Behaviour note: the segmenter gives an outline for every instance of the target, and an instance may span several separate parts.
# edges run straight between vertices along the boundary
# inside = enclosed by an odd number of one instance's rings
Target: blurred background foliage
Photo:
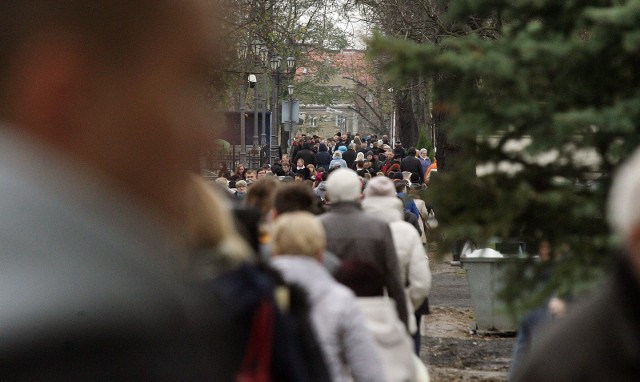
[[[600,276],[614,258],[615,246],[605,219],[605,204],[612,171],[640,144],[640,75],[640,1],[557,0],[453,0],[443,5],[444,12],[438,16],[441,39],[420,41],[379,33],[371,40],[370,53],[387,63],[386,72],[393,80],[402,81],[412,78],[428,78],[431,84],[432,114],[440,135],[449,143],[436,142],[440,170],[430,186],[426,196],[435,207],[439,222],[439,251],[460,251],[457,243],[469,240],[481,247],[496,239],[525,241],[528,254],[536,254],[539,243],[545,239],[551,243],[554,260],[553,271],[549,272],[546,264],[538,264],[534,270],[516,269],[502,295],[513,307],[526,308],[541,301],[554,291],[563,294],[575,293]]]

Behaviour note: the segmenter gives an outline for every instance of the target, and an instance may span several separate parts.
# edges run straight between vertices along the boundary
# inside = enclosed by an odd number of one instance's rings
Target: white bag
[[[431,210],[428,215],[428,217],[426,221],[427,228],[432,229],[434,229],[438,227],[438,221],[435,217],[435,213]]]

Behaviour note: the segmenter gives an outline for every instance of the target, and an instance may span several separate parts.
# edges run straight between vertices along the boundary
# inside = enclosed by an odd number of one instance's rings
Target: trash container
[[[504,283],[504,278],[505,270],[509,267],[514,266],[519,262],[528,261],[528,257],[517,257],[513,256],[497,257],[469,257],[461,256],[462,267],[466,270],[475,316],[475,329],[479,332],[499,332],[504,333],[515,332],[517,328],[517,322],[513,321],[511,316],[507,310],[506,305],[497,297],[497,293],[502,290]]]

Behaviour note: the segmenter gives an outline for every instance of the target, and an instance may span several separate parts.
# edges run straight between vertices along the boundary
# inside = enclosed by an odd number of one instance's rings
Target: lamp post
[[[252,79],[256,80],[252,82],[254,91],[254,124],[253,145],[253,149],[257,150],[259,141],[258,132],[259,123],[258,119],[259,111],[258,88],[257,78],[254,74]],[[259,40],[253,40],[252,44],[251,44],[253,52],[254,64],[256,68],[261,65],[260,61],[261,57],[261,51],[265,44]]]
[[[260,143],[261,147],[265,147],[266,143],[266,122],[267,100],[267,84],[268,80],[267,76],[268,54],[268,49],[263,45],[260,50],[260,59],[263,71],[263,77],[262,100],[262,126],[260,139]],[[270,153],[267,154],[270,156]]]
[[[287,87],[287,92],[289,96],[289,134],[294,136],[295,138],[295,132],[293,129],[294,124],[293,123],[293,101],[294,87],[291,83]]]
[[[281,79],[281,75],[285,74],[293,79],[295,72],[295,57],[289,56],[284,60],[280,55],[274,54],[269,62],[273,78],[274,85],[273,88],[272,118],[271,129],[272,138],[270,144],[271,147],[277,140],[283,152],[286,152],[288,135],[285,131],[281,130],[280,121],[280,117],[278,112],[279,108],[279,100]],[[287,68],[281,72],[282,64],[283,60]],[[277,137],[280,139],[273,139]]]
[[[247,83],[248,83],[247,79],[243,73],[241,77],[242,81],[240,91],[239,102],[240,124],[240,148],[239,161],[246,166],[246,158],[245,125],[245,99]],[[238,51],[239,57],[243,63],[246,58],[247,52],[247,47],[244,45],[239,47]]]
[[[272,94],[273,105],[271,111],[271,137],[269,145],[269,150],[270,164],[273,164],[273,159],[271,153],[271,148],[277,141],[279,123],[278,116],[278,98],[280,82],[280,71],[279,71],[281,64],[282,57],[275,55],[270,59],[270,67],[272,72],[273,80],[273,96]]]
[[[293,104],[292,100],[293,90],[293,85],[289,85],[287,88],[288,93],[290,96],[290,114],[289,119],[290,123],[290,127],[288,132],[283,131],[282,135],[281,143],[280,141],[282,151],[287,152],[288,148],[288,144],[292,133],[293,127],[292,115]],[[294,56],[288,56],[286,59],[286,63],[287,73],[290,77],[292,83],[295,75],[295,65],[296,61]]]

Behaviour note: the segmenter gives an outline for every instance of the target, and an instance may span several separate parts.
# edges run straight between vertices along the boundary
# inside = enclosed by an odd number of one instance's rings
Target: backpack
[[[213,279],[207,283],[207,291],[215,296],[216,300],[224,306],[226,319],[234,323],[234,327],[243,335],[237,337],[242,343],[240,361],[234,380],[241,382],[294,381],[330,381],[330,375],[321,349],[310,321],[310,309],[306,292],[298,286],[286,284],[278,272],[264,263],[242,265]]]

